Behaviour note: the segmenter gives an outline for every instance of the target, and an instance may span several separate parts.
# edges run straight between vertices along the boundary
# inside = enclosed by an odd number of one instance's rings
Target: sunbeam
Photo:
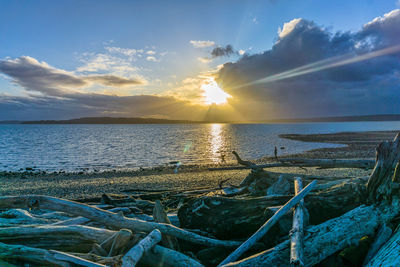
[[[272,82],[285,79],[316,72],[327,69],[341,66],[354,63],[359,62],[389,54],[392,54],[400,51],[400,45],[396,45],[384,49],[378,50],[368,53],[363,54],[358,56],[344,55],[330,58],[319,61],[302,66],[288,71],[283,72],[250,82],[233,88],[239,88],[252,85]]]

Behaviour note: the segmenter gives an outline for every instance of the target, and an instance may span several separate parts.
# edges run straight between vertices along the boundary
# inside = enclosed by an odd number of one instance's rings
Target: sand
[[[137,171],[93,173],[36,173],[32,172],[16,173],[0,173],[1,184],[0,189],[0,195],[42,194],[71,199],[99,196],[103,193],[120,193],[125,190],[152,190],[175,189],[191,189],[203,187],[212,188],[217,188],[219,181],[230,178],[228,183],[236,185],[248,174],[250,170],[212,171],[208,171],[209,165],[198,165],[194,166],[184,166],[175,174],[172,168],[156,168]],[[391,139],[395,136],[396,132],[362,132],[356,133],[319,134],[309,135],[282,135],[282,137],[301,141],[334,143],[348,145],[345,147],[312,150],[301,154],[286,156],[287,157],[332,158],[375,158],[375,146],[381,141]],[[350,169],[326,169],[308,168],[304,170],[296,167],[270,168],[269,171],[304,174],[331,177],[359,177],[369,175],[372,170]],[[256,160],[256,162],[272,162],[271,157],[266,157]]]

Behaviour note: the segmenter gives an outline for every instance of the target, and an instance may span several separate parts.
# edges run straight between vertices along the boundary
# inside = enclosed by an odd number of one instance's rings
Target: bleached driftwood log
[[[102,242],[114,234],[115,231],[84,226],[60,226],[42,225],[40,226],[18,227],[0,228],[0,242],[5,242],[9,244],[22,244],[39,248],[56,249],[64,251],[78,251],[85,252],[89,251],[93,244]]]
[[[356,168],[371,169],[374,167],[375,161],[373,160],[362,160],[340,159],[317,159],[295,158],[280,158],[278,162],[254,165],[236,166],[223,167],[219,167],[209,168],[208,171],[233,170],[254,169],[258,169],[278,167],[286,167],[290,166],[297,167],[310,167],[333,168]]]
[[[189,257],[182,253],[164,247],[159,245],[156,245],[150,250],[145,253],[139,263],[144,263],[145,265],[152,266],[175,267],[204,267],[199,262]]]
[[[258,240],[262,238],[275,223],[292,208],[297,204],[312,190],[316,183],[316,179],[308,185],[290,200],[282,207],[255,233],[224,260],[218,265],[221,266],[237,259],[245,252],[255,244]]]
[[[387,227],[386,224],[382,224],[384,225],[381,225],[375,237],[374,241],[371,245],[368,251],[367,255],[364,260],[364,265],[368,264],[371,259],[375,256],[378,251],[382,246],[384,244],[389,240],[392,234],[392,232],[391,228]]]
[[[311,266],[318,263],[327,257],[346,247],[352,243],[357,243],[360,238],[366,235],[373,235],[378,226],[391,220],[399,214],[400,210],[399,196],[396,188],[393,184],[397,184],[395,169],[398,169],[398,163],[400,156],[400,135],[398,134],[392,142],[384,142],[379,145],[377,149],[377,163],[368,181],[368,186],[369,200],[376,203],[370,206],[362,205],[354,209],[339,217],[330,220],[309,229],[304,241],[304,261]],[[233,263],[226,266],[288,266],[288,261],[287,256],[289,253],[289,239],[273,248],[238,262]]]
[[[304,234],[304,200],[301,200],[295,209],[293,215],[293,224],[292,229],[290,233],[291,244],[290,257],[290,263],[296,266],[304,266],[303,254]],[[301,178],[297,178],[295,181],[295,192],[296,196],[303,188]]]
[[[383,245],[378,251],[375,255],[365,266],[367,267],[390,266],[400,266],[400,231],[397,231],[390,239],[390,240]]]
[[[171,222],[168,217],[167,213],[165,212],[163,207],[160,201],[156,199],[153,214],[153,215],[155,222],[162,223],[171,224]],[[177,239],[173,237],[167,235],[163,235],[161,243],[166,247],[171,249],[178,250],[179,247]]]
[[[51,224],[54,225],[59,225],[59,226],[63,225],[67,226],[68,225],[80,225],[85,224],[91,221],[90,219],[83,217],[79,216],[79,217],[72,218],[67,220],[59,221],[55,223]],[[128,208],[122,207],[116,207],[118,208],[113,208],[108,210],[108,211],[116,213],[120,211],[121,211],[125,214],[130,212],[130,209]]]
[[[136,265],[139,261],[145,252],[149,250],[159,242],[161,241],[162,236],[160,231],[156,229],[157,230],[154,230],[126,253],[122,259],[122,267],[131,267],[136,266]]]
[[[159,229],[162,233],[195,243],[201,244],[207,246],[217,246],[234,247],[239,245],[240,243],[233,241],[229,241],[219,240],[202,236],[168,224],[148,222],[132,218],[127,218],[122,215],[113,213],[108,211],[93,207],[88,205],[54,197],[37,195],[29,195],[27,196],[4,196],[0,197],[0,208],[40,208],[61,211],[72,214],[76,216],[83,216],[94,221],[101,223],[107,226],[119,229],[125,228],[134,231],[150,232],[155,229]]]
[[[0,227],[7,227],[20,225],[41,224],[47,224],[51,222],[50,220],[36,217],[31,214],[26,210],[20,209],[11,209],[0,213]]]
[[[66,253],[53,250],[46,250],[37,248],[33,248],[21,245],[11,245],[0,243],[0,259],[11,260],[22,260],[25,262],[31,262],[41,264],[41,265],[46,264],[67,267],[74,265],[90,267],[107,267],[104,265],[89,261]]]

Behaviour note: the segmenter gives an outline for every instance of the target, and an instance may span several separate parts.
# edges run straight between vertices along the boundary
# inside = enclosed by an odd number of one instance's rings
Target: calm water
[[[207,124],[185,125],[0,125],[0,170],[16,170],[27,167],[36,167],[42,170],[62,170],[73,171],[85,169],[93,170],[126,169],[159,165],[178,160],[184,164],[191,163],[202,163],[219,162],[221,153],[225,153],[227,162],[233,160],[230,151],[237,150],[243,157],[252,159],[267,155],[272,155],[274,146],[285,147],[280,153],[296,153],[316,148],[338,146],[330,144],[309,143],[280,139],[277,134],[286,133],[329,133],[347,131],[394,130],[400,129],[400,122],[347,122],[345,123],[313,123],[291,124]]]

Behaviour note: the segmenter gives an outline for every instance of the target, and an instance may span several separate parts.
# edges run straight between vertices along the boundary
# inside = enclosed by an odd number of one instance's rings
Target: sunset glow
[[[228,98],[232,96],[227,93],[221,89],[215,81],[216,80],[209,80],[209,81],[201,86],[201,88],[203,91],[204,100],[207,105],[216,104],[218,105],[227,103]]]

